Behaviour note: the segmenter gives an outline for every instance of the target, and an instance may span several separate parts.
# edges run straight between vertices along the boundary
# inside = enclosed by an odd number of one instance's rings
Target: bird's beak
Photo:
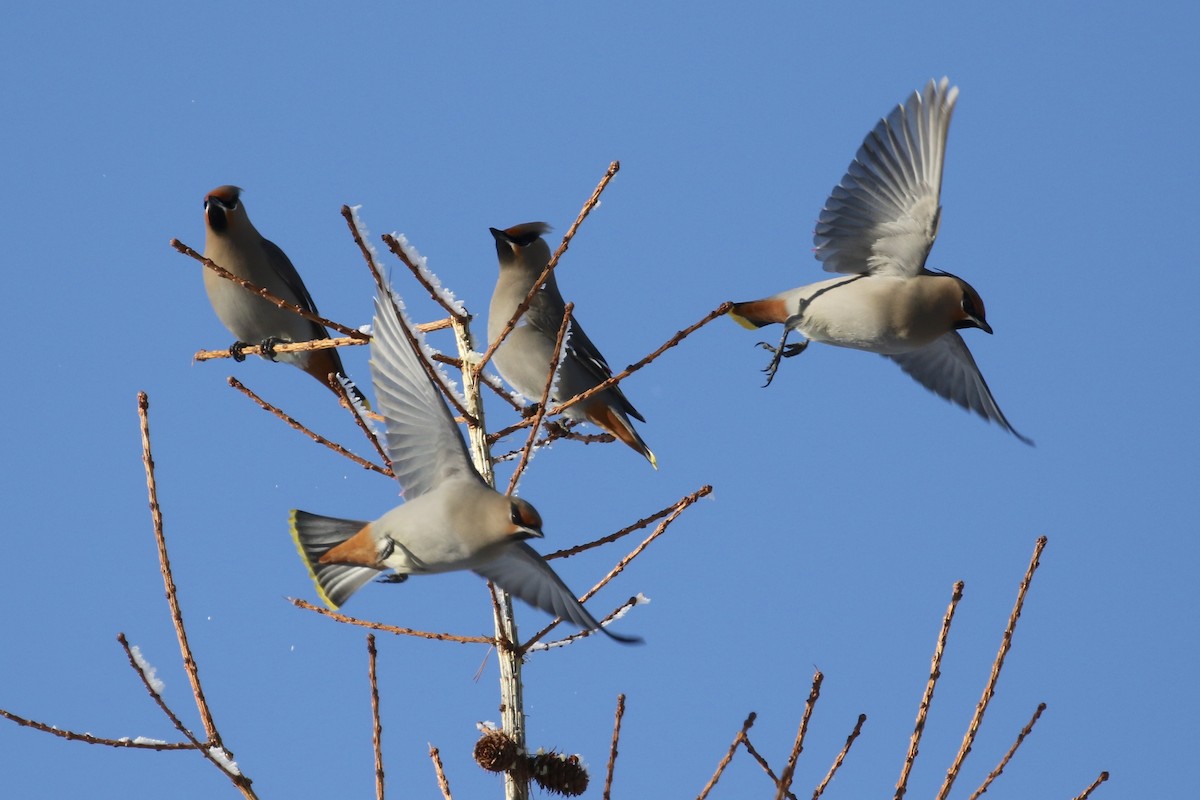
[[[518,526],[517,531],[520,536],[524,539],[533,538],[544,538],[544,535],[542,531],[538,529],[526,526]]]
[[[219,198],[214,195],[206,196],[204,205],[206,217],[208,224],[213,230],[220,231],[224,230],[227,226],[227,207]]]
[[[985,320],[972,316],[967,315],[954,325],[956,329],[978,328],[989,334],[993,334],[993,329]]]
[[[508,235],[502,230],[492,227],[488,229],[497,242],[503,242],[507,243],[509,239]]]

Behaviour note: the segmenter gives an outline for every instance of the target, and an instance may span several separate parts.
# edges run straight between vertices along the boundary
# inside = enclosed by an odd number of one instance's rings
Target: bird
[[[386,450],[406,500],[372,522],[322,516],[295,509],[289,514],[292,537],[323,601],[334,610],[381,571],[393,570],[384,580],[398,582],[414,575],[470,570],[531,605],[589,631],[600,630],[621,643],[640,643],[640,638],[613,633],[599,623],[527,540],[543,537],[542,517],[526,499],[503,495],[488,485],[474,468],[461,433],[416,350],[422,344],[392,301],[391,289],[382,288],[376,299],[370,365],[377,403],[386,425]]]
[[[565,314],[565,304],[552,271],[542,287],[534,296],[528,310],[495,353],[494,362],[502,377],[520,393],[530,398],[540,398],[549,375],[555,342]],[[550,248],[542,237],[551,227],[544,222],[530,222],[503,229],[490,228],[499,260],[499,275],[489,306],[488,339],[494,343],[551,259]],[[549,399],[562,402],[590,389],[612,377],[612,369],[573,315],[568,338],[563,345],[565,352]],[[656,470],[658,461],[629,419],[645,420],[616,384],[601,392],[568,408],[564,413],[568,418],[589,421],[612,435],[646,458]]]
[[[330,338],[323,327],[273,303],[207,268],[203,273],[204,285],[211,304],[219,319],[237,340],[229,349],[230,356],[241,362],[245,357],[240,351],[250,344],[261,344],[263,358],[293,364],[336,392],[328,376],[332,374],[345,381],[349,381],[337,350],[333,348],[275,354],[274,347],[281,343],[301,342]],[[274,295],[314,314],[318,313],[314,302],[293,264],[283,250],[260,234],[250,221],[241,197],[242,188],[225,184],[212,190],[204,198],[206,238],[204,256],[238,277],[268,290]],[[368,401],[358,388],[349,382],[349,392],[369,409]]]
[[[951,273],[927,269],[925,264],[939,230],[942,174],[948,128],[959,91],[945,78],[931,81],[874,126],[820,213],[814,235],[815,255],[827,271],[844,275],[791,289],[767,298],[733,304],[730,314],[739,324],[752,329],[779,322],[785,327],[779,346],[758,343],[774,355],[765,370],[769,386],[783,358],[798,355],[812,341],[878,353],[895,361],[905,372],[934,393],[997,424],[1026,444],[1034,444],[1011,425],[996,401],[959,331],[974,327],[992,335],[981,296],[968,282]],[[788,334],[798,330],[806,340],[788,345]]]

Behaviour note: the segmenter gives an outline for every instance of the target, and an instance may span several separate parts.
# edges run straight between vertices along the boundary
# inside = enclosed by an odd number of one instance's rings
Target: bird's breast
[[[859,275],[819,282],[792,291],[788,301],[794,315],[788,324],[813,340],[829,344],[883,354],[903,353],[924,347],[951,329],[943,302],[922,283],[923,276],[912,278],[888,276]]]

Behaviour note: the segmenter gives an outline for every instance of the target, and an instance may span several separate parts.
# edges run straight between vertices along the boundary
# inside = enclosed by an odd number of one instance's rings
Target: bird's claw
[[[283,340],[276,337],[268,337],[260,342],[260,350],[263,357],[273,362],[277,360],[275,349],[277,345],[283,343]]]
[[[784,338],[777,347],[765,342],[756,343],[761,347],[772,353],[772,358],[767,367],[762,370],[768,376],[762,388],[769,386],[773,380],[781,362],[782,358],[791,358],[803,352],[809,344],[808,340],[797,343],[786,343],[786,332]]]
[[[247,343],[239,340],[234,342],[228,349],[229,356],[236,362],[243,362],[246,357],[242,350],[246,347],[251,346]]]
[[[410,577],[406,574],[398,573],[391,573],[377,578],[375,582],[389,584],[399,584],[404,582]]]

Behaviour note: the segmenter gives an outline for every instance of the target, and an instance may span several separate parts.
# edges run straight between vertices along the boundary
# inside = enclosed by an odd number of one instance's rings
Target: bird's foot
[[[263,339],[260,343],[261,355],[269,360],[273,362],[277,360],[275,349],[279,344],[284,343],[284,340],[274,336]]]
[[[389,584],[399,584],[404,582],[410,577],[406,574],[400,573],[392,573],[387,575],[377,578],[375,582]]]
[[[765,342],[759,342],[758,346],[772,353],[772,358],[768,366],[762,370],[767,376],[764,388],[770,385],[780,365],[782,358],[790,358],[798,355],[804,351],[809,344],[808,340],[797,343],[787,344],[787,331],[777,347]]]
[[[243,362],[246,357],[242,350],[246,347],[250,346],[249,343],[238,340],[234,342],[228,349],[229,356],[237,362]]]

